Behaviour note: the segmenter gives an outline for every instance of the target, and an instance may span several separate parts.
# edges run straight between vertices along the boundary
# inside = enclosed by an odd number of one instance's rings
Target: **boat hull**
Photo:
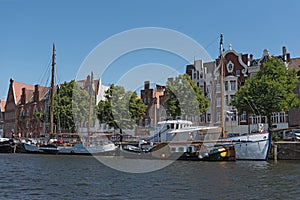
[[[236,153],[236,159],[239,160],[267,160],[268,158],[269,153],[271,144],[271,134],[269,133],[260,133],[256,134],[252,134],[246,135],[227,138],[223,140],[218,142],[218,144],[227,145],[234,145]]]
[[[23,143],[23,145],[24,153],[41,154],[57,154],[58,152],[59,151],[57,147],[53,145],[44,145],[40,146],[32,144]]]
[[[204,156],[200,155],[201,154],[197,151],[187,152],[174,152],[170,151],[170,146],[166,144],[164,144],[160,146],[160,145],[156,146],[159,148],[154,147],[154,150],[146,151],[131,150],[128,148],[122,148],[121,150],[122,154],[121,155],[127,158],[138,159],[149,159],[170,160],[176,160],[197,161],[235,161],[235,151],[234,146],[228,146],[230,145],[224,146],[216,147],[209,152]]]
[[[115,153],[116,147],[113,143],[111,143],[109,144],[99,145],[86,147],[81,144],[75,144],[74,146],[70,147],[71,146],[63,147],[58,147],[59,151],[58,150],[58,154],[62,154],[79,155],[112,155]]]

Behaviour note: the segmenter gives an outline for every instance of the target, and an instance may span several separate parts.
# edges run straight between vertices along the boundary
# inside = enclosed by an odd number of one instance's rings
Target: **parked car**
[[[283,140],[300,140],[300,129],[292,129],[288,130],[283,130],[283,131],[278,133],[277,135]]]

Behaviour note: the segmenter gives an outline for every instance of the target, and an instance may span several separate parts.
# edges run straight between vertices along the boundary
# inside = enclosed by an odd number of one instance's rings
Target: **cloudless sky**
[[[268,49],[271,55],[281,54],[282,46],[286,46],[292,57],[300,57],[300,28],[299,24],[300,16],[300,1],[296,0],[283,1],[275,0],[270,1],[216,0],[205,1],[197,0],[185,0],[180,1],[172,0],[99,0],[95,1],[63,0],[40,1],[36,0],[0,0],[0,99],[5,101],[10,78],[23,83],[43,85],[42,80],[51,56],[52,42],[56,44],[57,53],[56,62],[58,82],[74,80],[80,66],[88,54],[101,42],[115,34],[134,28],[149,27],[161,27],[176,30],[194,39],[206,49],[214,60],[218,55],[219,43],[219,34],[223,32],[225,49],[232,43],[233,49],[240,53],[253,54],[255,58],[260,58],[264,49]],[[150,57],[139,54],[129,56],[125,63],[119,63],[119,65],[129,66],[152,62],[161,62],[179,66],[184,73],[186,63],[167,55],[160,55],[156,52],[152,53]],[[105,79],[103,84],[111,84],[113,80]]]

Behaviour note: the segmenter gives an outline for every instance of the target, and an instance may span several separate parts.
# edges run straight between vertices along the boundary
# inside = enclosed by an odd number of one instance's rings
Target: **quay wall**
[[[278,141],[272,143],[272,146],[270,154],[269,159],[280,160],[300,160],[300,142],[298,141]]]

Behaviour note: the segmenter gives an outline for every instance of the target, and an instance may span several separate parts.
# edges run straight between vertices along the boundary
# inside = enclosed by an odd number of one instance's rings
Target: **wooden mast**
[[[222,123],[221,121],[222,133],[222,137],[224,138],[226,137],[225,126],[225,106],[224,97],[225,93],[224,82],[224,66],[223,49],[223,36],[221,32],[220,37],[220,57],[221,71],[220,75],[221,89],[221,115]]]
[[[51,102],[50,109],[50,138],[52,138],[54,131],[54,98],[55,88],[54,84],[55,64],[56,64],[55,61],[55,44],[53,44],[52,57],[52,62],[51,79],[51,95],[50,104]]]
[[[89,84],[88,88],[89,92],[89,113],[88,117],[87,130],[89,136],[91,133],[91,126],[93,111],[93,99],[94,95],[93,90],[94,79],[93,76],[93,72],[91,72],[90,80],[88,80]]]

